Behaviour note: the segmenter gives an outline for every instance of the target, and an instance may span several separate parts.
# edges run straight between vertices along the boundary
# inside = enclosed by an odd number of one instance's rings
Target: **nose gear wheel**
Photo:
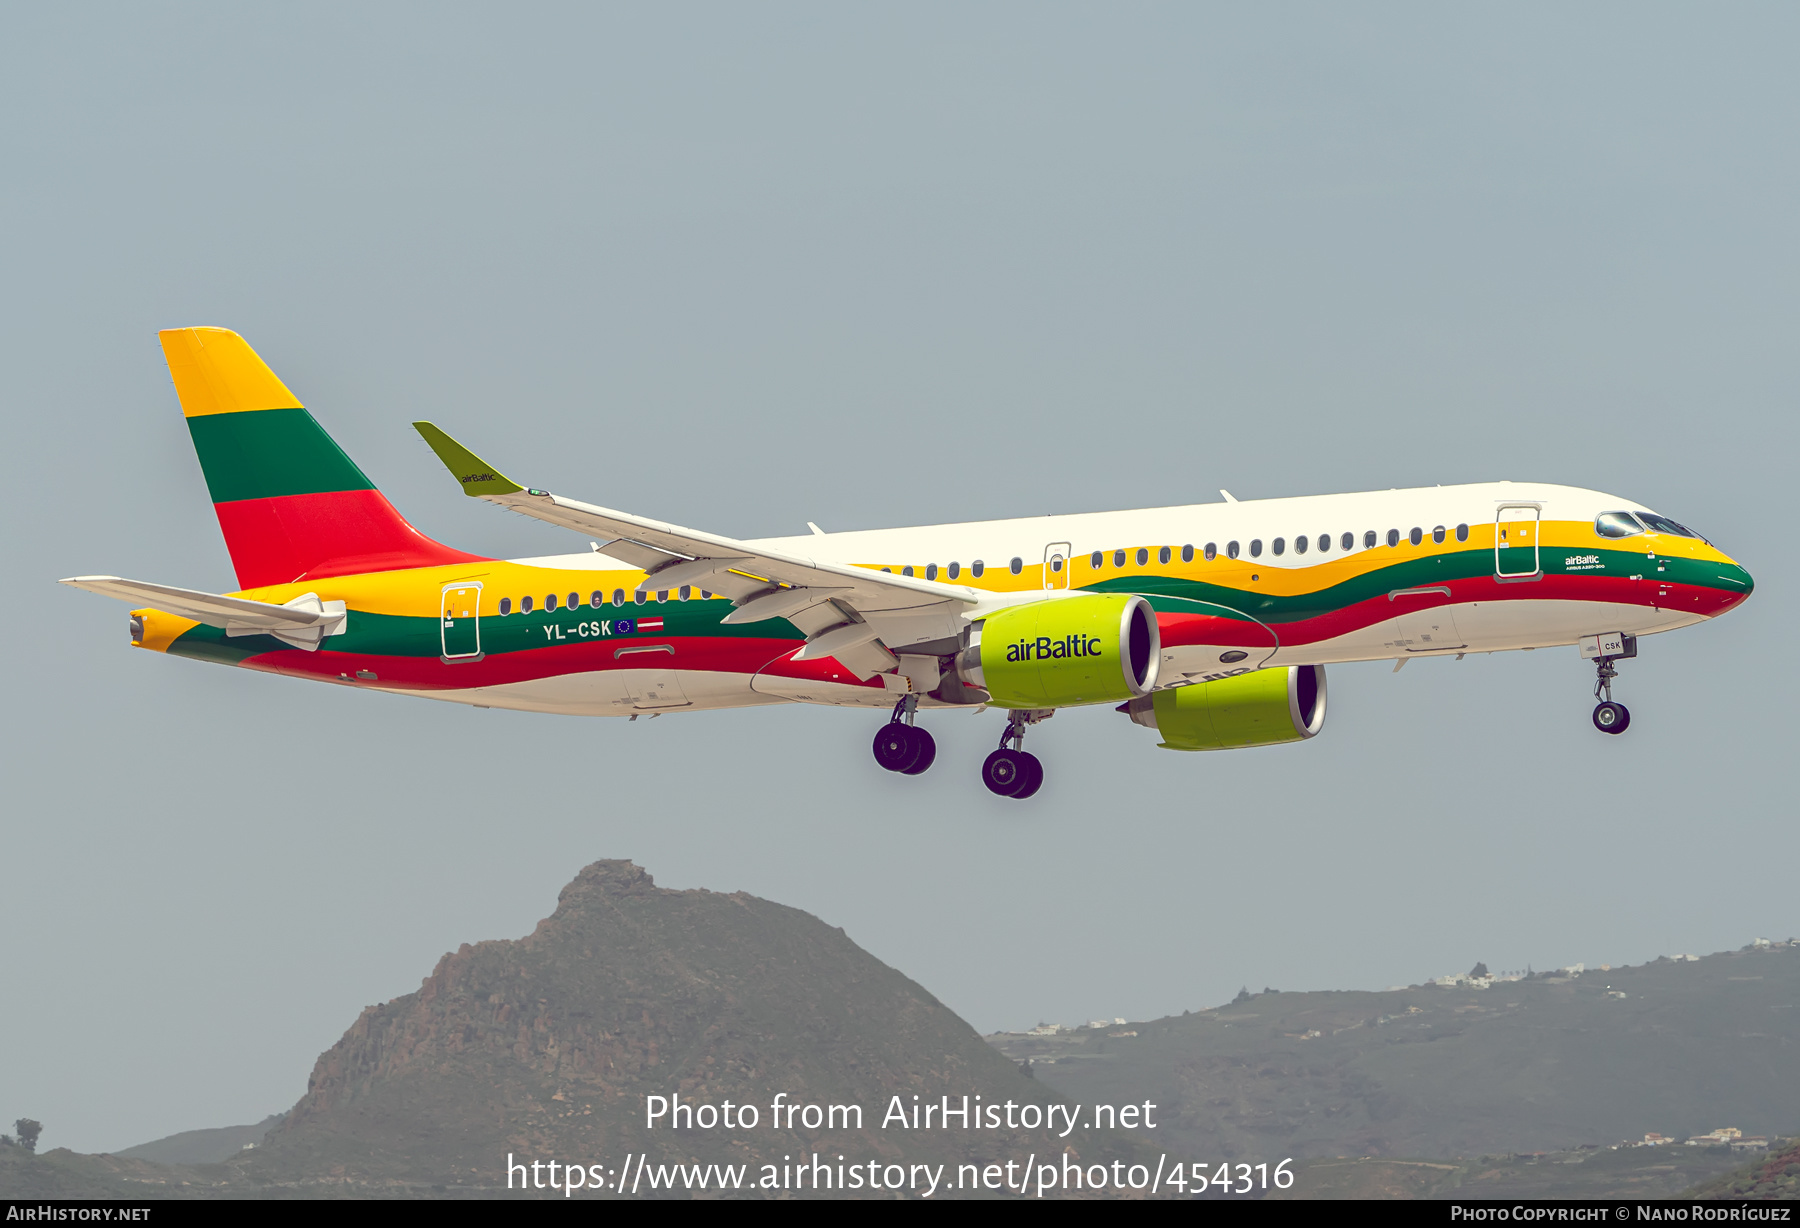
[[[1595,728],[1604,733],[1615,735],[1625,732],[1630,724],[1630,712],[1624,704],[1614,701],[1612,697],[1612,682],[1618,676],[1614,661],[1620,658],[1610,656],[1596,657],[1597,680],[1594,689],[1594,697],[1600,701],[1593,710],[1592,719]],[[1625,638],[1630,650],[1627,655],[1635,655],[1635,643],[1630,636]]]

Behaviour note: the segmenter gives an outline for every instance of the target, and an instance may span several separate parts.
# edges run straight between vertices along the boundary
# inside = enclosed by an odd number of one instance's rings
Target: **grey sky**
[[[1376,987],[1470,967],[1637,961],[1796,931],[1790,542],[1800,299],[1793,6],[909,6],[19,6],[0,14],[0,409],[7,430],[5,807],[0,875],[0,1118],[40,1117],[46,1145],[96,1150],[283,1110],[362,1005],[412,990],[446,949],[526,932],[583,863],[631,856],[667,886],[746,890],[817,912],[984,1029],[1201,1007],[1250,987]],[[1634,727],[1614,740],[1589,726],[1591,672],[1571,650],[1332,669],[1328,730],[1308,745],[1214,756],[1172,754],[1108,709],[1061,714],[1032,737],[1049,782],[1028,806],[989,797],[975,778],[1000,716],[937,715],[938,766],[919,780],[879,772],[867,752],[877,715],[795,707],[617,722],[531,716],[353,693],[131,651],[123,606],[52,583],[85,571],[221,589],[233,578],[154,335],[197,322],[240,330],[411,519],[453,545],[512,556],[580,548],[580,538],[463,499],[406,424],[429,415],[522,481],[740,537],[1185,502],[1507,478],[1579,483],[1638,499],[1703,530],[1758,578],[1754,600],[1720,623],[1647,640],[1619,681]]]

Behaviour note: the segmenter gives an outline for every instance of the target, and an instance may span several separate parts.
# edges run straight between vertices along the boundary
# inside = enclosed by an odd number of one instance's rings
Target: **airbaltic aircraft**
[[[1692,530],[1629,500],[1574,487],[1507,482],[1237,502],[1031,518],[736,541],[517,485],[428,422],[414,424],[468,494],[595,539],[583,552],[506,561],[460,552],[424,536],[398,513],[239,335],[219,328],[165,330],[160,340],[237,575],[239,591],[222,595],[102,575],[62,582],[131,602],[131,643],[158,652],[370,689],[491,707],[581,715],[637,715],[791,702],[891,710],[873,745],[881,768],[918,775],[935,759],[935,741],[915,720],[922,709],[997,707],[1010,716],[982,777],[996,795],[1029,798],[1043,782],[1042,763],[1022,748],[1027,727],[1063,707],[1109,703],[1175,750],[1231,749],[1310,739],[1324,726],[1328,663],[1526,649],[1573,645],[1597,666],[1595,727],[1621,734],[1630,714],[1610,696],[1616,661],[1636,655],[1638,637],[1695,624],[1742,604],[1754,587],[1749,573]]]

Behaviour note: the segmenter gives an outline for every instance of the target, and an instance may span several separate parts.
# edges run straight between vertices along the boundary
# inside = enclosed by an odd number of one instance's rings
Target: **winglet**
[[[454,477],[462,484],[465,495],[477,497],[518,493],[526,489],[507,478],[430,422],[420,421],[412,424]]]

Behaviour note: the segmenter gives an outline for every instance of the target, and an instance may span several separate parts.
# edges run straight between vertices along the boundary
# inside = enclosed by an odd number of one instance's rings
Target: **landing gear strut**
[[[936,752],[935,741],[928,731],[914,724],[918,700],[916,695],[907,695],[896,704],[889,722],[878,731],[873,743],[874,756],[878,764],[886,770],[916,776],[926,771],[934,763]]]
[[[1000,796],[1022,800],[1035,794],[1043,783],[1044,772],[1040,759],[1022,749],[1026,726],[1048,718],[1054,710],[1013,710],[1009,715],[1009,723],[1000,741],[1000,746],[985,759],[982,769],[982,781],[990,791]]]
[[[1630,651],[1617,655],[1603,655],[1596,658],[1597,679],[1594,690],[1595,699],[1600,700],[1592,714],[1593,725],[1602,732],[1614,735],[1624,733],[1629,726],[1631,717],[1627,706],[1613,700],[1611,688],[1617,673],[1614,662],[1625,657],[1636,656],[1635,638],[1624,637]]]

